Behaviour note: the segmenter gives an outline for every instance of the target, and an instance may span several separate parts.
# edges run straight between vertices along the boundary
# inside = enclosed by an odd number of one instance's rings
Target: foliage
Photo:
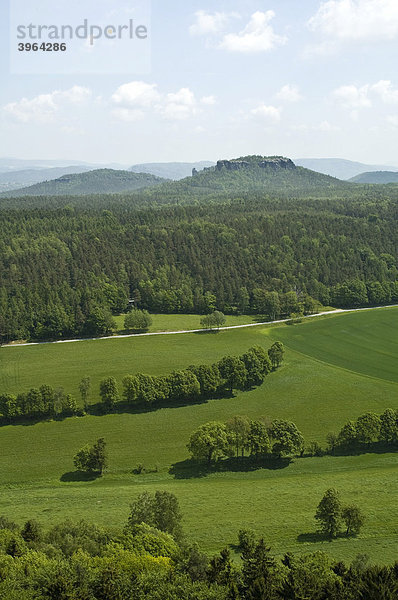
[[[147,526],[154,527],[161,531],[177,537],[181,536],[181,521],[182,517],[178,500],[174,494],[166,491],[157,490],[153,495],[148,492],[142,492],[131,505],[127,528],[135,535],[143,529],[138,528],[144,522]]]
[[[268,455],[271,451],[271,446],[266,426],[260,421],[254,421],[256,420],[250,422],[250,427],[247,438],[246,445],[249,450],[251,456],[255,457],[257,459],[261,456]]]
[[[342,518],[346,525],[346,535],[357,535],[360,531],[363,525],[365,520],[364,516],[359,508],[355,505],[344,506],[341,513]]]
[[[194,432],[191,435],[187,447],[193,458],[197,460],[205,459],[208,465],[211,461],[223,456],[227,451],[229,445],[226,427],[223,423],[215,422],[210,422],[202,425]]]
[[[315,514],[315,518],[319,523],[320,530],[330,538],[336,537],[340,531],[341,519],[341,514],[342,510],[341,503],[337,490],[330,488],[325,493],[318,506]]]
[[[102,474],[107,465],[106,443],[103,438],[99,438],[93,446],[87,445],[80,449],[74,458],[74,464],[77,469],[82,471],[86,471],[90,473],[95,473]]]
[[[233,389],[242,389],[246,383],[247,375],[247,371],[244,362],[240,358],[231,356],[224,356],[217,364],[221,376],[224,381],[225,387],[232,395]]]
[[[87,411],[88,410],[89,398],[91,387],[91,380],[89,376],[84,376],[81,380],[79,384],[79,389],[85,411]]]
[[[289,421],[281,420],[274,420],[270,429],[269,434],[273,441],[273,447],[272,445],[273,452],[280,456],[300,454],[304,451],[304,440],[302,435],[295,424]]]
[[[225,315],[221,312],[216,310],[209,314],[203,317],[200,322],[202,327],[206,329],[211,329],[215,328],[219,329],[223,325],[224,325],[226,320]]]
[[[152,319],[147,310],[134,309],[127,314],[124,319],[124,326],[126,330],[130,330],[140,332],[148,330],[152,323]]]
[[[278,342],[274,342],[274,343],[268,351],[269,358],[274,369],[279,367],[281,364],[283,360],[284,352],[284,347],[282,342],[276,341]]]
[[[346,536],[354,536],[359,533],[364,523],[365,518],[359,507],[355,505],[342,506],[340,499],[339,493],[336,489],[330,488],[325,493],[319,504],[314,518],[319,522],[320,530],[327,535],[330,539],[339,536],[342,522],[344,520],[346,527]]]
[[[226,429],[229,437],[230,443],[236,451],[236,457],[239,457],[239,451],[240,449],[243,457],[244,450],[247,445],[248,441],[248,437],[250,429],[250,423],[248,418],[243,416],[236,415],[227,421],[226,425]]]
[[[70,394],[66,394],[62,388],[55,389],[48,385],[43,385],[38,388],[32,388],[27,392],[16,395],[12,394],[4,394],[0,395],[0,412],[7,421],[11,422],[20,419],[35,419],[39,420],[45,418],[54,417],[71,416],[77,414],[78,410],[75,399]]]
[[[246,177],[242,171],[216,173],[218,191],[199,188],[200,179],[193,178],[187,188],[180,181],[171,188],[162,186],[151,192],[120,196],[52,197],[2,199],[0,238],[0,330],[2,341],[18,339],[52,339],[110,334],[114,325],[111,315],[125,311],[130,290],[136,291],[140,309],[167,313],[182,312],[206,314],[218,309],[226,313],[248,311],[275,319],[298,312],[313,313],[318,303],[352,307],[396,302],[398,298],[395,214],[397,190],[386,186],[369,190],[330,181],[327,187],[311,187],[315,196],[309,195],[306,186],[272,196],[252,190],[225,194],[222,190],[232,179]],[[296,169],[293,178],[300,180],[319,176]],[[249,178],[258,177],[262,187],[270,174],[256,170]],[[184,188],[184,206],[175,186]],[[154,207],[151,202],[169,204],[164,207]],[[285,172],[283,178],[293,175]]]
[[[100,382],[100,394],[103,405],[105,411],[110,412],[113,408],[115,404],[119,401],[119,396],[116,379],[113,377],[107,377]]]

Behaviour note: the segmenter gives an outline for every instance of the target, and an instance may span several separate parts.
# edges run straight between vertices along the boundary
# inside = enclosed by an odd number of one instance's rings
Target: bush
[[[132,311],[125,316],[124,322],[124,326],[126,330],[136,331],[139,332],[148,330],[152,323],[152,319],[147,310],[133,309]]]

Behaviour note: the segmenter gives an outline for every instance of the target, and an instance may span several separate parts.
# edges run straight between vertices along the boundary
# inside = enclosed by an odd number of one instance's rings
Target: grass
[[[269,376],[263,385],[255,390],[197,405],[163,409],[147,413],[92,416],[24,426],[5,426],[1,430],[0,513],[21,521],[33,516],[47,524],[71,515],[118,526],[126,520],[129,502],[142,490],[168,489],[178,495],[184,514],[184,526],[188,536],[199,541],[204,550],[216,551],[226,544],[235,544],[238,528],[248,526],[263,534],[276,553],[312,551],[322,547],[337,557],[349,559],[362,551],[381,563],[396,559],[398,524],[395,507],[398,490],[397,476],[398,456],[393,454],[370,454],[358,456],[299,459],[282,469],[239,470],[215,473],[202,477],[183,467],[188,456],[185,445],[193,428],[209,420],[224,420],[235,414],[246,414],[252,417],[287,418],[295,421],[308,441],[317,440],[323,443],[327,432],[338,430],[344,422],[368,410],[379,412],[390,406],[397,408],[396,357],[394,323],[398,315],[398,308],[330,316],[293,326],[256,327],[213,333],[121,339],[0,349],[3,389],[18,391],[45,382],[74,391],[81,376],[91,375],[95,390],[101,377],[114,374],[119,381],[127,372],[165,373],[192,363],[211,362],[228,353],[237,354],[258,343],[267,347],[276,339],[283,339],[287,349],[284,367]],[[338,487],[345,502],[357,502],[367,515],[367,523],[360,537],[353,540],[339,539],[330,543],[313,537],[315,507],[326,488]],[[109,449],[110,470],[102,479],[94,481],[74,481],[72,457],[83,444],[104,435]],[[135,476],[132,471],[139,462],[152,469],[158,463],[158,472]]]
[[[278,328],[278,337],[291,348],[326,363],[332,364],[359,373],[382,379],[398,382],[398,345],[397,341],[398,323],[398,311],[397,307],[387,308],[346,313],[341,315],[336,319],[331,316],[321,319],[313,319],[304,326],[300,325],[291,327]]]
[[[151,314],[152,324],[149,329],[150,332],[178,331],[183,330],[190,330],[201,329],[200,321],[204,315],[192,314]],[[230,326],[248,324],[255,322],[255,316],[249,315],[226,315],[226,321],[224,326]],[[125,315],[121,314],[114,317],[116,324],[116,333],[125,333],[124,324]]]

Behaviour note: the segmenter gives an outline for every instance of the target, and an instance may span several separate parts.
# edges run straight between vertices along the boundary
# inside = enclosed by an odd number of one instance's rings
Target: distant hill
[[[67,167],[71,165],[83,167],[93,170],[98,168],[127,169],[126,165],[121,165],[117,163],[102,164],[94,163],[90,163],[73,159],[64,160],[58,159],[51,159],[47,160],[43,159],[20,159],[9,157],[0,157],[0,173],[4,173],[25,170],[38,170],[49,169],[59,167]]]
[[[175,180],[179,180],[191,175],[193,169],[200,170],[214,165],[216,163],[209,161],[201,161],[199,162],[178,162],[156,163],[146,163],[134,165],[128,170],[139,173],[150,173],[159,177]]]
[[[75,165],[65,167],[54,167],[47,169],[34,169],[0,172],[0,192],[13,190],[32,185],[45,181],[53,180],[61,177],[64,175],[87,172],[93,169],[89,166]]]
[[[297,165],[344,180],[349,180],[355,176],[364,172],[377,171],[398,171],[398,167],[377,165],[371,165],[338,158],[299,158],[294,160]]]
[[[120,192],[132,191],[157,185],[165,182],[166,180],[147,173],[133,173],[128,171],[107,169],[98,169],[82,173],[68,174],[51,181],[46,181],[27,187],[7,192],[3,192],[1,196],[6,197],[39,196],[78,195],[117,193]]]
[[[381,184],[398,183],[398,172],[388,171],[376,171],[372,172],[365,172],[358,175],[350,179],[351,182],[365,184]]]
[[[281,191],[285,193],[320,192],[330,189],[344,188],[352,184],[297,166],[288,158],[277,156],[267,157],[255,155],[242,157],[230,160],[219,160],[215,166],[206,168],[200,171],[194,171],[193,175],[179,181],[170,182],[147,192],[154,200],[158,197],[181,198],[182,194],[198,195],[215,194],[222,192],[233,193],[244,193],[252,191],[271,192]]]

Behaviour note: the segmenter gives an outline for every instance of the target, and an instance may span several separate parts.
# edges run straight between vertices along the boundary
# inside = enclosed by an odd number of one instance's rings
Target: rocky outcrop
[[[261,168],[280,169],[295,169],[296,167],[292,160],[281,156],[269,157],[259,157],[248,157],[249,160],[242,159],[226,160],[218,160],[216,166],[216,170],[226,169],[232,171],[257,166]]]
[[[242,168],[246,168],[250,167],[250,163],[248,161],[234,160],[218,160],[216,166],[217,171],[218,170],[222,170],[220,169],[225,168],[228,170],[237,170]]]

